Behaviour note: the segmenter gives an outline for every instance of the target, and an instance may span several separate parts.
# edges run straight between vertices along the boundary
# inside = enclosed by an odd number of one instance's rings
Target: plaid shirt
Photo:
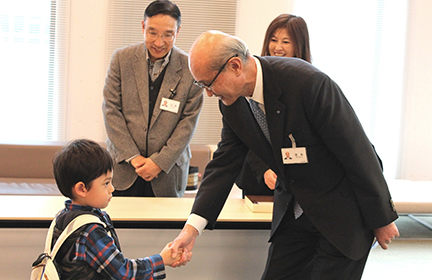
[[[146,258],[130,259],[125,258],[118,247],[115,244],[114,239],[107,234],[107,230],[100,224],[90,224],[81,233],[76,241],[73,261],[80,262],[84,262],[91,266],[98,273],[110,279],[133,279],[137,280],[142,279],[165,279],[165,268],[162,257],[158,254]],[[71,200],[65,201],[65,208],[62,212],[82,210],[83,211],[89,211],[97,214],[102,217],[105,223],[112,227],[110,220],[106,212],[100,210],[100,209],[73,204]]]

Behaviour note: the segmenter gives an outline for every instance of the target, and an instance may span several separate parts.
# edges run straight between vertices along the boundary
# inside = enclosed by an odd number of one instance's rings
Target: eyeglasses
[[[234,54],[236,55],[231,56],[222,66],[216,75],[211,82],[207,85],[206,84],[202,82],[194,81],[194,84],[201,88],[204,88],[210,90],[210,89],[212,85],[223,70],[227,64],[232,58],[237,57],[238,57],[238,54]]]
[[[171,34],[171,33],[159,35],[157,32],[146,30],[147,38],[151,40],[157,40],[159,37],[160,36],[163,41],[169,43],[173,41],[175,37],[175,34]]]

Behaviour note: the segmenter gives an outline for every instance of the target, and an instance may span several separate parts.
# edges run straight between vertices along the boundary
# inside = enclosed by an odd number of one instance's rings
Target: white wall
[[[83,137],[89,138],[99,141],[104,141],[106,137],[101,106],[103,98],[102,94],[106,73],[106,55],[107,22],[108,0],[95,0],[91,1],[81,0],[73,0],[71,4],[71,22],[69,74],[66,126],[66,136],[67,140]],[[252,54],[260,54],[264,35],[268,24],[271,20],[282,12],[291,12],[291,2],[286,0],[274,0],[270,6],[266,1],[256,0],[238,0],[238,17],[236,35],[243,39],[248,45]]]
[[[252,54],[260,55],[262,47],[264,35],[269,23],[277,16],[282,13],[292,13],[294,1],[286,0],[272,0],[270,6],[268,1],[256,0],[237,0],[237,11],[236,34],[239,37],[244,40]]]
[[[106,74],[106,67],[105,46],[107,34],[107,23],[108,1],[104,0],[75,0],[71,1],[71,17],[69,70],[66,124],[66,136],[67,140],[84,137],[100,141],[105,141],[105,131],[102,112],[102,91]]]
[[[105,131],[101,109],[102,93],[106,71],[105,45],[107,30],[107,16],[108,1],[102,0],[75,0],[71,2],[72,8],[71,19],[72,25],[70,43],[69,79],[67,107],[67,140],[81,137],[85,137],[100,141],[105,141]],[[432,180],[432,174],[429,170],[432,165],[432,123],[432,111],[429,107],[432,103],[432,83],[428,82],[431,75],[432,54],[429,50],[432,45],[432,38],[430,34],[432,27],[432,1],[424,0],[412,0],[410,18],[411,23],[408,35],[409,40],[407,62],[406,101],[404,121],[404,132],[402,136],[402,161],[400,173],[400,178],[415,180]],[[251,53],[256,54],[260,53],[265,30],[269,22],[280,13],[292,11],[294,1],[284,0],[273,0],[269,6],[268,1],[252,0],[238,0],[236,35],[243,39],[248,45]]]
[[[432,1],[424,0],[415,0],[410,2],[410,9],[409,20],[411,23],[407,36],[408,42],[407,46],[406,69],[407,77],[406,88],[405,113],[403,127],[401,157],[402,159],[401,164],[400,177],[404,179],[417,180],[432,180],[432,84],[431,80],[432,74],[432,51],[431,53],[432,39],[431,33],[432,25]]]

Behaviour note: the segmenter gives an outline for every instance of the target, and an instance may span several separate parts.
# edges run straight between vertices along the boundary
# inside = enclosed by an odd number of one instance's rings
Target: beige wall
[[[105,138],[105,131],[101,109],[102,97],[102,90],[106,73],[106,63],[105,50],[108,1],[104,0],[75,0],[70,2],[72,6],[71,13],[70,57],[68,73],[69,77],[67,107],[67,127],[66,136],[68,140],[80,137],[88,137],[102,142]],[[432,52],[428,51],[432,43],[430,34],[432,27],[432,1],[422,0],[412,0],[409,20],[411,24],[408,35],[409,40],[407,61],[406,102],[404,120],[404,132],[402,136],[401,163],[400,178],[416,180],[432,180],[432,173],[429,169],[432,164],[432,116],[432,111],[429,107],[432,103],[432,84],[428,81],[432,73]],[[270,6],[267,1],[253,0],[238,0],[236,35],[243,39],[249,46],[251,53],[256,54],[260,53],[263,35],[268,24],[276,15],[282,12],[291,12],[295,1],[273,0]]]

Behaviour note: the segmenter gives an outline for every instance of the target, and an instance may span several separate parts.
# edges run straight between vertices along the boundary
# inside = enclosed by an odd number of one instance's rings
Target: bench
[[[4,143],[0,144],[0,195],[61,195],[55,183],[52,167],[52,160],[54,155],[63,148],[68,142],[64,141],[43,141],[41,142],[24,142]],[[203,173],[206,166],[212,155],[212,145],[191,144],[192,159],[190,165],[199,167],[199,173]],[[105,142],[100,144],[105,146]],[[199,180],[202,180],[200,175]]]
[[[49,142],[29,142],[7,143],[0,144],[0,195],[61,195],[56,186],[52,169],[52,159],[55,153],[59,151],[68,142],[58,141],[51,141]],[[432,182],[421,182],[405,180],[389,180],[388,183],[398,213],[407,215],[414,219],[418,220],[412,214],[432,214]],[[214,145],[196,144],[191,144],[192,157],[190,165],[199,167],[199,173],[203,173],[206,165],[211,158],[215,147]],[[194,197],[193,190],[190,194],[188,191],[184,197]]]

